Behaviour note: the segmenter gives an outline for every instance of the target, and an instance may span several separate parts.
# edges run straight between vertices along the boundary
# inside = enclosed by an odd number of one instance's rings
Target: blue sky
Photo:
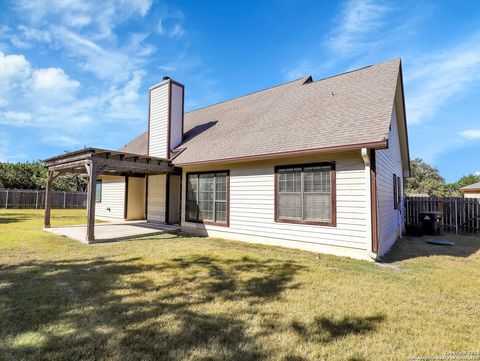
[[[316,79],[401,56],[403,64],[411,158],[420,157],[436,166],[448,181],[454,181],[461,175],[480,171],[480,1],[389,2],[372,0],[344,1],[201,1],[159,2],[148,0],[91,1],[61,0],[38,1],[1,1],[0,10],[0,161],[20,161],[42,159],[66,151],[88,146],[116,149],[145,130],[147,122],[147,89],[167,74],[186,85],[186,109],[190,110],[310,74]]]

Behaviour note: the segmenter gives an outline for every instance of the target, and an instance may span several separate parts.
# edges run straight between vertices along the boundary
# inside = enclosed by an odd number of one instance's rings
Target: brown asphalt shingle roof
[[[400,66],[400,58],[314,82],[308,77],[193,111],[185,114],[185,131],[184,142],[177,148],[185,148],[174,160],[173,164],[184,164],[288,152],[292,152],[379,142],[384,141],[388,136],[392,111]],[[146,154],[146,132],[120,150],[132,152],[138,149],[140,154]]]

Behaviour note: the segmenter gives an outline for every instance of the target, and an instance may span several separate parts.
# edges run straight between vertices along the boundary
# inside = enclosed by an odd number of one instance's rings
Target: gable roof
[[[398,88],[400,72],[400,58],[389,61],[313,82],[309,76],[271,88],[185,113],[184,120],[184,140],[177,150],[182,150],[172,159],[175,165],[197,164],[260,158],[282,155],[363,148],[386,148],[387,144],[393,106]],[[146,144],[147,134],[145,133],[120,150],[127,151],[139,150],[141,155],[147,153]]]
[[[460,188],[459,190],[464,191],[480,191],[480,182],[476,182],[476,183],[466,186]]]

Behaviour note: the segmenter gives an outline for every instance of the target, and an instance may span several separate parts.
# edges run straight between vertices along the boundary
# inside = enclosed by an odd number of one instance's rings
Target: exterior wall
[[[183,101],[184,103],[183,94],[183,88],[175,83],[172,83],[172,87],[171,112],[170,145],[170,149],[174,149],[182,142],[183,138]]]
[[[359,151],[340,154],[310,156],[262,161],[237,163],[222,165],[195,167],[185,167],[183,171],[182,192],[182,230],[187,232],[251,242],[278,245],[303,249],[316,252],[328,253],[367,259],[371,240],[367,232],[367,222],[370,222],[370,215],[366,211],[366,189],[365,166]],[[274,166],[284,165],[321,162],[324,161],[336,161],[336,197],[337,223],[336,227],[300,224],[278,223],[274,222]],[[187,171],[230,170],[230,184],[229,227],[207,225],[185,221],[186,177]]]
[[[157,175],[153,176],[148,176],[148,191],[147,214],[147,219],[148,221],[165,223],[165,219],[166,191],[166,175]]]
[[[394,107],[392,114],[391,128],[389,134],[388,149],[376,151],[377,207],[377,230],[379,245],[379,249],[378,253],[380,256],[387,253],[402,233],[404,220],[403,195],[403,173],[400,150],[396,112]],[[393,174],[400,176],[402,193],[399,208],[394,210]]]
[[[139,177],[128,177],[128,187],[127,210],[127,220],[141,220],[145,219],[145,197],[146,193],[145,184],[145,178]]]
[[[150,90],[149,121],[149,150],[148,148],[149,155],[164,158],[168,158],[168,128],[169,106],[169,82],[165,82]]]
[[[124,219],[125,195],[126,186],[125,177],[119,176],[101,176],[98,178],[102,180],[102,193],[101,202],[95,204],[95,215],[99,217],[103,217]]]
[[[464,192],[464,197],[467,198],[480,198],[480,191],[476,191],[478,192]]]

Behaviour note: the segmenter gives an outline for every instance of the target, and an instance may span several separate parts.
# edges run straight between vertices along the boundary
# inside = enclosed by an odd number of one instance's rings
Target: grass
[[[386,261],[390,268],[380,267],[372,263],[287,249],[248,244],[223,240],[165,235],[108,244],[86,245],[42,231],[42,211],[1,210],[0,218],[0,360],[270,360],[406,360],[410,356],[440,356],[449,351],[480,351],[480,237],[452,237],[458,245],[450,247],[428,245],[422,239],[400,241]],[[52,226],[84,223],[83,211],[52,211]]]

